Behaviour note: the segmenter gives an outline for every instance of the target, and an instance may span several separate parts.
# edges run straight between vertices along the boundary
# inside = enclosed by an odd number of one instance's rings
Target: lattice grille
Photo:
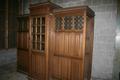
[[[74,25],[75,29],[81,29],[83,26],[83,17],[81,16],[75,16],[74,19]]]
[[[72,27],[72,16],[65,16],[64,19],[64,28],[67,29],[71,29]]]
[[[82,29],[83,25],[83,17],[81,16],[62,16],[64,17],[57,16],[56,19],[55,23],[56,25],[56,30],[62,30],[60,29],[69,30],[73,30],[71,29],[75,30],[79,30]]]
[[[55,22],[56,26],[56,30],[58,30],[62,28],[62,17],[56,17],[56,24]]]
[[[33,17],[32,20],[32,49],[37,51],[44,52],[45,48],[45,17],[40,16],[38,17]]]

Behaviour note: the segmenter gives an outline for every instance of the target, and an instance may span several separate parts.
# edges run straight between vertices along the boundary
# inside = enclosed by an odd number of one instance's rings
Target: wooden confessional
[[[63,8],[52,3],[48,2],[46,3],[34,4],[30,5],[30,13],[31,14],[18,17],[19,24],[18,33],[18,47],[17,51],[18,63],[18,71],[26,73],[29,77],[27,78],[30,80],[90,80],[91,78],[92,58],[93,47],[94,27],[94,13],[89,7],[85,6],[80,6],[68,8]]]

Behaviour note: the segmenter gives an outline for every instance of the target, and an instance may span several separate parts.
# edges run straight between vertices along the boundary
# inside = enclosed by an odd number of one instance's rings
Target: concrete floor
[[[27,80],[27,76],[23,74],[17,72],[16,69],[16,59],[17,61],[16,56],[16,49],[10,49],[8,50],[1,50],[0,53],[0,80]],[[104,80],[106,79],[102,79],[94,78],[91,80]]]

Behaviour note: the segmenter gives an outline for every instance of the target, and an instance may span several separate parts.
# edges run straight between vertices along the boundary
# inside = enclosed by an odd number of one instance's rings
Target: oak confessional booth
[[[18,68],[16,69],[20,72],[22,72],[28,75],[28,80],[90,80],[91,78],[92,57],[93,47],[94,26],[94,13],[89,7],[85,6],[80,6],[67,8],[63,8],[50,2],[46,2],[48,3],[31,4],[30,7],[30,14],[28,15],[23,15],[18,17],[18,23],[19,21],[17,39],[18,40],[17,55],[18,60],[17,61]]]

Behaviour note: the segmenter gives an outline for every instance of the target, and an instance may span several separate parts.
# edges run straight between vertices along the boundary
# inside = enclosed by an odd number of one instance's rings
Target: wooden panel
[[[92,65],[90,55],[86,55],[85,58],[85,60],[84,67],[85,65],[84,70],[84,78],[90,80],[91,78],[91,70],[92,66],[90,65]]]
[[[86,42],[85,55],[85,65],[84,63],[85,69],[84,67],[85,75],[84,74],[85,79],[86,79],[90,80],[91,78],[91,73],[92,63],[92,59],[93,47],[93,43],[94,29],[94,21],[93,17],[87,17],[87,27],[86,32],[87,30],[86,35]]]
[[[52,74],[52,78],[51,76],[52,80],[56,79],[54,80],[82,80],[82,74],[83,76],[82,69],[82,61],[74,59],[70,59],[63,57],[62,58],[57,56],[58,57],[53,57],[54,59],[53,58],[53,62],[52,66],[53,64],[52,68],[53,67],[52,71],[53,69]]]
[[[70,59],[62,58],[61,58],[57,56],[58,57],[54,57],[53,64],[53,70],[52,75],[52,79],[63,80],[69,80],[70,78],[71,73],[70,75],[71,68],[70,70],[71,63],[71,60]]]
[[[49,9],[47,6],[43,5],[41,7],[41,4],[39,8],[38,5],[36,8],[34,7],[29,8],[32,10],[30,10],[31,12],[30,11],[31,15],[45,15],[45,14],[50,12],[48,11]],[[39,10],[40,10],[40,11],[39,12]]]
[[[61,7],[50,2],[46,2],[48,3],[36,4],[34,4],[30,5],[30,14],[33,15],[43,15],[48,14],[53,11],[54,8],[61,8]]]
[[[20,16],[22,17],[18,17],[18,24],[17,39],[17,59],[18,63],[17,61],[18,65],[18,69],[17,67],[18,71],[19,71],[26,74],[29,74],[29,61],[30,57],[29,50],[29,31],[28,26],[29,28],[29,22],[28,24],[29,21],[28,16]]]
[[[31,68],[30,73],[31,71],[30,75],[32,75],[30,77],[34,79],[43,80],[45,80],[46,74],[46,69],[45,65],[46,67],[45,60],[45,56],[43,55],[38,54],[34,53],[32,53],[31,60],[31,66],[30,64]]]
[[[60,16],[69,15],[67,16],[74,15],[79,15],[83,16],[85,11],[84,9],[80,9],[79,7],[74,7],[72,8],[66,8],[58,9],[54,10],[54,14],[57,15],[62,15]],[[84,8],[86,8],[85,6]],[[69,14],[68,15],[68,13],[69,13]]]
[[[17,44],[18,42],[17,46],[18,44],[17,48],[20,49],[28,49],[28,42],[29,44],[28,39],[29,39],[28,32],[19,32],[17,36],[18,36],[17,39],[18,37],[17,41],[18,40]]]
[[[28,53],[29,55],[28,51],[21,50],[17,50],[17,54],[18,52],[17,57],[17,69],[18,71],[23,73],[28,74],[29,68],[29,57]]]
[[[55,35],[56,33],[55,40],[55,54],[53,55],[58,56],[62,56],[60,57],[64,56],[63,57],[65,56],[67,57],[80,58],[81,59],[83,55],[82,54],[82,33],[74,33],[70,32],[72,33],[66,32],[56,32]]]
[[[74,60],[72,60],[71,65],[71,80],[82,80],[83,73],[81,72],[83,72],[82,69],[83,71],[82,65],[82,61]]]
[[[52,74],[52,78],[54,79],[55,78],[60,79],[61,77],[61,59],[60,61],[59,57],[53,57],[54,59],[53,60],[53,65],[52,63],[53,67],[52,71],[53,69]]]
[[[53,50],[54,54],[52,58],[52,73],[51,80],[71,80],[69,79],[74,80],[81,80],[82,78],[83,73],[82,72],[82,56],[83,58],[82,51],[82,33],[76,32],[78,33],[74,32],[55,32],[55,41],[53,41],[54,39],[51,40],[54,42],[55,42],[55,50],[54,52]],[[51,47],[52,49],[52,46]]]

